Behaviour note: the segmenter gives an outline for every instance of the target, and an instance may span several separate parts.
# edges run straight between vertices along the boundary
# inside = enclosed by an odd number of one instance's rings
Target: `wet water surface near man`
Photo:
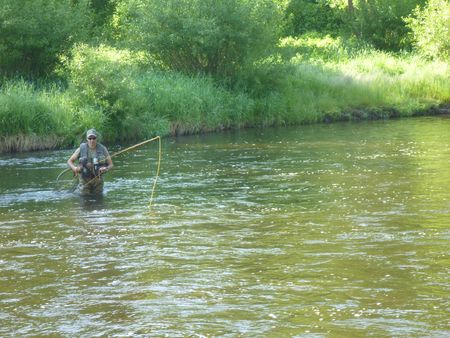
[[[400,120],[306,126],[282,129],[250,130],[163,140],[161,171],[150,213],[148,207],[158,154],[156,142],[114,158],[115,169],[105,175],[105,189],[103,198],[83,198],[66,191],[73,181],[68,173],[61,182],[54,182],[73,150],[42,152],[0,156],[0,336],[201,336],[308,337],[343,336],[429,336],[440,337],[450,335],[448,319],[450,194],[450,118],[446,116]]]

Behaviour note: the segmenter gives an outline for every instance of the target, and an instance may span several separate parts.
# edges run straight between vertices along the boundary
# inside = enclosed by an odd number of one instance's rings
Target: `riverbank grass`
[[[233,128],[291,125],[342,120],[387,118],[427,114],[450,102],[450,72],[448,63],[443,61],[428,61],[414,55],[394,55],[375,51],[365,46],[357,46],[354,42],[328,37],[306,36],[295,39],[287,39],[280,43],[278,54],[245,70],[233,81],[221,81],[205,75],[187,75],[162,69],[147,55],[105,46],[94,47],[82,45],[76,47],[64,68],[64,75],[68,80],[65,87],[51,85],[44,87],[31,84],[21,79],[7,81],[0,85],[0,152],[9,152],[55,148],[77,145],[83,138],[85,130],[94,127],[102,131],[105,142],[139,141],[157,135],[161,136],[208,132]]]
[[[0,152],[9,152],[29,150],[51,149],[62,145],[65,137],[64,134],[70,127],[70,114],[64,114],[64,111],[61,92],[54,90],[37,90],[33,85],[21,80],[5,82],[1,87],[0,96]]]
[[[282,52],[285,62],[292,65],[291,71],[285,78],[285,85],[278,93],[277,101],[285,104],[278,111],[280,115],[277,119],[295,123],[355,119],[399,117],[426,114],[438,106],[450,103],[450,71],[448,63],[443,61],[427,61],[415,55],[393,55],[368,49],[361,49],[357,52],[339,39],[326,38],[330,43],[324,44],[319,40],[307,37],[307,42],[290,39],[284,42],[283,48],[287,48],[289,52]]]

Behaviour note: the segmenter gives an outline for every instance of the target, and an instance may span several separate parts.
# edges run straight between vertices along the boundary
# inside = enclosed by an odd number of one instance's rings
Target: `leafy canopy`
[[[66,0],[0,0],[0,73],[9,75],[13,74],[28,75],[43,75],[54,67],[58,60],[60,54],[69,50],[74,42],[87,32],[89,24],[89,0],[80,0],[76,1]]]
[[[412,31],[413,38],[415,47],[423,54],[431,58],[441,57],[447,60],[450,56],[450,2],[447,0],[430,0],[425,7],[422,8],[418,6],[414,11],[413,15],[405,20]]]
[[[129,36],[128,44],[132,47],[147,51],[165,66],[170,69],[187,73],[204,73],[222,77],[232,76],[236,71],[260,58],[269,55],[279,37],[279,31],[281,15],[279,9],[273,1],[269,0],[163,0],[150,1],[140,0],[133,0],[120,3],[114,19],[117,30],[116,36],[121,40]]]

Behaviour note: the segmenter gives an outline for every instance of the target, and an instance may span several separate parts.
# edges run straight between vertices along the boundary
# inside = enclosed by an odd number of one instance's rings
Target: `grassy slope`
[[[232,128],[301,124],[337,120],[398,117],[440,112],[435,108],[450,103],[449,64],[443,61],[426,61],[415,55],[395,56],[349,44],[338,38],[305,36],[298,39],[285,39],[280,44],[280,52],[275,61],[264,62],[249,73],[241,75],[240,85],[231,89],[223,87],[208,77],[202,76],[195,77],[161,71],[144,64],[141,56],[107,47],[92,48],[84,46],[78,50],[68,68],[69,88],[37,88],[21,80],[5,82],[0,89],[0,152],[22,151],[66,147],[78,142],[87,128],[94,127],[104,131],[106,141],[110,143],[121,140],[138,141],[156,134],[162,135],[196,133]]]

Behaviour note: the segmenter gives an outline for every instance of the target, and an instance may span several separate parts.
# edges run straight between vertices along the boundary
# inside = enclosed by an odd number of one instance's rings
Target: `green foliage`
[[[69,91],[63,91],[60,87],[52,86],[48,88],[39,87],[21,79],[5,81],[0,88],[0,138],[4,144],[0,147],[0,151],[17,151],[45,149],[77,144],[84,136],[85,131],[94,126],[100,130],[105,126],[106,118],[102,111],[88,105],[79,105],[74,99],[73,93]]]
[[[448,64],[444,62],[428,62],[416,56],[394,57],[386,53],[372,52],[360,56],[336,67],[345,75],[357,80],[360,87],[374,96],[369,96],[366,105],[382,107],[391,107],[398,111],[402,116],[412,115],[417,112],[425,110],[436,105],[450,101],[450,83],[448,79],[450,75],[450,69]],[[356,98],[354,103],[359,103]]]
[[[78,144],[87,129],[94,127],[101,130],[106,142],[142,140],[155,135],[184,134],[250,126],[282,125],[358,118],[381,118],[419,114],[433,107],[450,102],[449,65],[449,1],[430,0],[426,7],[418,7],[408,19],[402,21],[421,0],[390,1],[384,0],[354,0],[354,11],[345,11],[347,0],[167,0],[0,0],[0,151],[44,149]],[[416,48],[430,58],[438,57],[445,61],[429,61],[406,54],[396,56],[374,51],[373,47],[396,50],[407,46],[413,40]],[[97,43],[110,36],[115,38],[115,49],[101,44],[95,47],[73,42],[81,40]],[[278,40],[279,31],[288,25],[294,33],[309,31],[304,34]],[[342,25],[349,25],[354,33],[351,39],[334,35]],[[48,84],[56,65],[64,86]],[[36,79],[33,85],[13,75]],[[285,10],[285,22],[280,22],[280,10]]]
[[[285,10],[285,16],[288,23],[284,33],[287,35],[300,35],[309,32],[316,32],[332,34],[337,34],[343,24],[342,18],[343,16],[343,9],[337,6],[334,1],[326,0],[290,0]]]
[[[271,0],[167,0],[143,1],[136,0],[122,3],[118,10],[115,20],[120,39],[130,36],[132,47],[147,51],[163,64],[170,69],[190,74],[204,73],[219,77],[230,77],[240,69],[269,54],[275,45],[278,37],[280,14],[277,7]]]
[[[56,111],[54,106],[50,105],[43,95],[36,91],[33,86],[21,80],[17,82],[6,83],[1,87],[0,96],[0,135],[13,135],[23,133],[34,133],[43,135],[56,129],[57,121],[52,117]]]
[[[133,140],[147,138],[156,134],[160,135],[196,132],[241,126],[245,121],[245,116],[251,108],[252,101],[244,95],[234,95],[215,85],[210,78],[202,76],[191,77],[175,73],[159,71],[141,67],[145,58],[143,54],[101,46],[95,49],[82,44],[73,51],[73,58],[67,65],[70,76],[70,89],[78,98],[78,106],[95,106],[107,116],[104,136],[110,140]]]
[[[121,51],[109,47],[103,46],[96,48],[92,48],[86,45],[81,44],[76,46],[72,51],[72,58],[68,60],[66,67],[68,71],[69,83],[69,89],[77,102],[77,107],[97,107],[93,110],[99,110],[104,112],[107,117],[91,124],[99,129],[109,129],[110,135],[107,131],[104,135],[107,139],[114,139],[114,132],[119,132],[117,139],[123,139],[126,134],[130,135],[132,131],[126,128],[127,123],[126,118],[128,108],[125,112],[121,99],[125,93],[132,92],[135,88],[135,76],[139,68],[138,64],[143,58],[126,50]],[[84,118],[92,116],[92,110],[90,108],[82,115]]]
[[[70,132],[72,121],[69,106],[57,88],[51,88],[48,90],[38,89],[34,86],[22,80],[8,81],[3,84],[0,89],[0,137],[1,141],[0,151],[18,151],[37,149],[46,149],[68,144],[67,132]],[[29,142],[31,136],[34,142]]]
[[[73,1],[69,0],[0,0],[0,73],[11,75],[43,75],[51,70],[58,61],[59,55],[70,49],[73,42],[82,36],[85,31],[85,27],[89,25],[87,5],[88,0]]]
[[[376,52],[367,48],[362,49],[359,44],[332,37],[307,34],[297,39],[289,38],[283,40],[284,48],[288,48],[286,62],[269,62],[261,64],[253,73],[248,74],[242,86],[255,98],[255,114],[252,120],[256,125],[280,125],[352,119],[386,118],[394,116],[408,116],[419,114],[440,104],[450,101],[450,68],[446,62],[435,62],[431,63],[417,57],[395,57],[386,53]]]
[[[415,47],[424,55],[430,58],[438,58],[440,57],[448,60],[450,56],[450,2],[447,0],[429,0],[426,6],[422,8],[418,6],[414,11],[413,15],[406,19],[407,25],[411,28]]]
[[[345,39],[341,37],[334,38],[329,35],[324,35],[316,33],[307,33],[296,38],[290,37],[281,39],[279,45],[279,51],[284,60],[287,61],[294,57],[298,60],[300,59],[304,61],[315,63],[320,62],[343,62],[362,53],[366,50],[370,50],[370,46],[359,40],[353,39]]]
[[[93,12],[93,21],[96,26],[102,26],[108,23],[111,19],[114,13],[117,4],[117,0],[90,0],[89,5]]]
[[[347,19],[353,33],[360,38],[372,44],[376,48],[383,50],[397,51],[401,49],[410,47],[410,42],[408,39],[409,30],[402,18],[410,15],[413,10],[417,5],[425,2],[427,0],[403,0],[399,1],[385,0],[361,0],[355,9]]]

